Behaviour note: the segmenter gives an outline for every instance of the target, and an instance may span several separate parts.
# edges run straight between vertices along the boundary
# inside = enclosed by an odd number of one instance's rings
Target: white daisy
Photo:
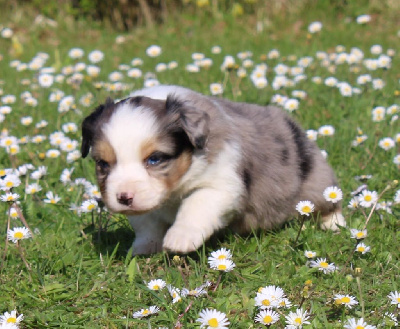
[[[321,270],[324,274],[328,274],[333,272],[338,269],[337,268],[334,264],[335,263],[331,263],[329,264],[326,259],[327,258],[318,258],[314,261],[311,261],[310,263],[310,267],[315,268],[317,268],[320,272]]]
[[[215,329],[227,329],[230,323],[226,316],[226,314],[218,311],[214,309],[204,309],[199,313],[199,317],[196,321],[200,323],[200,328]]]
[[[236,266],[234,262],[232,260],[228,259],[217,259],[214,261],[209,263],[210,268],[216,270],[220,271],[227,272],[231,271]]]
[[[222,84],[218,83],[213,83],[211,84],[210,85],[210,91],[212,95],[219,95],[223,93],[223,88]]]
[[[31,233],[29,231],[26,227],[17,227],[13,229],[9,229],[7,232],[7,236],[8,240],[12,241],[13,243],[17,243],[18,241],[23,239],[27,239],[31,237]]]
[[[397,309],[398,307],[400,310],[400,293],[397,291],[392,291],[394,292],[390,292],[390,295],[389,293],[388,297],[392,305],[397,305]]]
[[[140,318],[147,317],[154,314],[158,313],[160,309],[156,306],[151,306],[148,308],[142,309],[133,313],[133,318]]]
[[[286,328],[301,328],[305,324],[310,324],[310,322],[306,320],[310,319],[309,318],[309,315],[307,311],[303,311],[303,309],[297,309],[296,312],[290,312],[286,317],[285,315],[286,321]]]
[[[297,204],[295,209],[302,215],[304,215],[309,216],[314,210],[314,205],[311,201],[305,200],[307,201],[301,201]]]
[[[150,290],[154,290],[156,291],[161,290],[166,286],[166,282],[160,279],[156,279],[148,282],[147,286]]]
[[[355,250],[360,253],[364,254],[370,251],[370,247],[365,245],[364,243],[360,243],[358,244],[357,245]]]
[[[6,312],[2,315],[0,315],[0,324],[4,325],[5,324],[14,324],[16,329],[17,328],[18,328],[20,323],[23,319],[24,318],[23,314],[20,314],[17,318],[17,314],[16,310],[14,310],[9,313],[10,312]]]
[[[316,252],[307,250],[304,252],[305,257],[309,258],[310,259],[316,257]]]
[[[348,295],[336,294],[333,299],[336,305],[344,305],[346,308],[351,309],[353,306],[358,304],[358,302],[355,298],[355,297]]]
[[[365,230],[351,229],[350,228],[351,238],[354,238],[358,240],[366,238],[368,234],[366,228]]]
[[[277,320],[278,322],[280,317],[278,313],[270,309],[266,309],[268,310],[261,310],[261,311],[255,318],[255,322],[268,326],[273,324],[277,322]]]
[[[311,23],[308,27],[308,31],[313,34],[314,33],[320,32],[322,28],[322,23],[318,21]]]
[[[357,320],[353,318],[350,319],[349,318],[346,324],[344,324],[343,328],[348,329],[376,329],[376,327],[372,325],[368,325],[364,320],[363,318]]]
[[[162,51],[161,47],[157,45],[151,45],[153,46],[149,46],[146,50],[146,54],[150,57],[156,57],[160,55]]]
[[[371,207],[378,199],[378,195],[376,191],[363,190],[360,196],[359,197],[359,202],[360,206],[367,208]]]
[[[340,188],[339,188],[335,186],[330,186],[332,187],[328,187],[324,190],[323,195],[326,201],[329,201],[333,203],[337,203],[338,201],[342,200],[343,194]]]

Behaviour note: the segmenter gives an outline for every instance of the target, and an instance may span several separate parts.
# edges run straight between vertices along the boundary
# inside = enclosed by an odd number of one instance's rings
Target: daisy
[[[42,187],[37,183],[33,183],[29,185],[28,185],[25,190],[25,193],[28,194],[34,194],[42,190]]]
[[[149,306],[151,307],[144,309],[140,309],[142,310],[133,313],[133,318],[140,318],[147,317],[154,314],[158,313],[160,311],[159,307],[155,306]]]
[[[198,297],[207,294],[207,289],[211,284],[211,282],[207,281],[206,283],[194,289],[190,290],[186,289],[187,288],[182,289],[182,296],[185,297],[189,296]]]
[[[255,317],[255,321],[267,326],[271,325],[279,321],[280,316],[279,315],[279,314],[274,311],[270,309],[266,309],[268,310],[263,310]]]
[[[359,202],[360,206],[367,208],[371,207],[378,199],[378,195],[376,191],[363,190],[360,196],[359,197]]]
[[[12,37],[14,33],[12,29],[8,28],[3,28],[0,33],[1,37],[6,38],[4,39],[8,39]]]
[[[376,327],[372,325],[368,325],[364,320],[363,318],[357,320],[353,318],[350,319],[349,318],[346,324],[345,324],[343,328],[348,329],[376,329]]]
[[[60,155],[61,154],[59,150],[55,149],[51,149],[46,152],[46,157],[49,158],[58,158]]]
[[[379,142],[379,146],[386,151],[394,147],[395,145],[395,141],[391,138],[389,137],[388,137],[381,139]]]
[[[348,308],[351,309],[353,306],[358,304],[358,301],[353,296],[347,295],[336,294],[334,297],[334,301],[336,305],[343,305]]]
[[[6,193],[5,195],[1,195],[0,200],[4,202],[13,202],[19,199],[20,197],[20,195],[16,193]]]
[[[384,321],[390,320],[388,321],[393,323],[390,325],[397,327],[398,325],[398,323],[396,315],[392,313],[386,312],[385,312],[384,316],[386,316],[384,317],[389,319],[384,319],[386,320]],[[385,322],[384,324],[386,324]]]
[[[342,193],[341,189],[335,186],[330,186],[332,187],[328,187],[324,190],[323,195],[326,201],[329,201],[333,203],[337,203],[338,201],[342,200],[343,193]]]
[[[361,243],[357,244],[355,251],[359,252],[363,254],[364,254],[370,251],[370,247],[365,245],[364,243]]]
[[[322,28],[322,23],[318,21],[311,23],[308,27],[308,31],[313,34],[314,33],[320,32]]]
[[[84,51],[82,49],[78,48],[73,48],[69,51],[68,56],[73,59],[77,59],[83,57],[84,53]]]
[[[232,258],[232,254],[230,250],[225,248],[222,248],[216,251],[213,251],[208,259],[208,261],[209,263],[224,259],[230,259]]]
[[[0,324],[4,325],[6,323],[14,324],[16,329],[18,326],[23,319],[24,318],[23,314],[20,314],[17,318],[17,314],[16,310],[14,310],[9,313],[10,312],[6,312],[2,315],[0,315]]]
[[[97,63],[102,61],[104,57],[104,53],[102,51],[98,50],[93,50],[88,54],[88,58],[91,63]]]
[[[310,263],[310,267],[315,268],[317,268],[320,272],[321,270],[324,274],[328,274],[333,272],[338,269],[337,268],[334,264],[335,263],[331,263],[329,264],[326,259],[327,258],[318,258],[314,261],[311,261]]]
[[[140,69],[136,68],[133,68],[127,71],[127,76],[131,78],[137,78],[135,79],[142,77],[142,71]]]
[[[352,238],[354,238],[358,240],[363,239],[367,237],[367,230],[350,229],[351,237]]]
[[[9,229],[7,232],[7,236],[8,240],[12,241],[13,243],[17,243],[18,241],[23,239],[27,239],[31,237],[31,233],[29,231],[26,227],[17,227],[13,229]]]
[[[21,182],[18,176],[14,174],[9,174],[4,177],[4,178],[0,180],[0,190],[7,191],[11,189],[20,185],[21,183]]]
[[[156,57],[160,55],[162,51],[161,47],[157,45],[152,45],[146,49],[146,54],[150,57]]]
[[[299,105],[299,101],[297,99],[293,99],[289,98],[284,104],[284,109],[290,112],[294,112],[293,111],[298,109]]]
[[[371,18],[371,16],[366,14],[362,15],[361,15],[356,18],[356,22],[359,24],[365,24],[369,22],[370,22]]]
[[[82,212],[86,213],[91,212],[97,209],[98,205],[98,202],[96,200],[92,199],[91,199],[83,202],[80,208]]]
[[[33,120],[34,119],[30,116],[25,116],[27,117],[22,117],[20,121],[22,125],[26,126],[30,126],[28,125],[32,124]]]
[[[209,264],[210,268],[216,270],[226,272],[230,272],[236,266],[234,262],[232,260],[228,259],[218,259],[210,263],[209,261]]]
[[[223,93],[223,86],[219,83],[214,83],[210,84],[210,91],[212,95],[219,95]]]
[[[308,201],[300,201],[296,206],[296,210],[302,215],[304,215],[309,216],[314,210],[314,205],[312,202],[307,200]]]
[[[54,76],[50,74],[40,74],[38,78],[38,82],[40,86],[44,88],[48,88],[53,84],[54,80]]]
[[[306,135],[308,139],[315,141],[317,140],[318,136],[318,132],[315,130],[310,129],[306,131]]]
[[[261,308],[262,309],[274,307],[279,307],[279,304],[285,296],[285,294],[282,288],[281,288],[277,286],[271,285],[259,289],[255,298],[255,305]]]
[[[287,326],[284,328],[301,328],[305,324],[310,324],[310,322],[306,320],[310,319],[309,318],[309,315],[307,311],[303,311],[302,309],[297,309],[296,312],[290,312],[289,315],[285,316]]]
[[[167,285],[167,288],[169,292],[171,297],[173,298],[172,302],[173,304],[181,301],[182,299],[180,294],[181,294],[179,289],[170,285]]]
[[[58,195],[53,193],[52,191],[48,191],[46,194],[47,199],[42,200],[46,203],[53,204],[54,204],[58,203],[61,199]]]
[[[325,126],[321,126],[318,130],[319,135],[324,136],[330,136],[334,135],[335,131],[334,127],[330,125],[323,125]]]
[[[200,328],[215,329],[223,329],[227,328],[230,323],[225,314],[214,309],[204,309],[199,313],[199,317],[196,321],[200,323]]]
[[[388,297],[390,300],[392,305],[396,305],[398,306],[396,307],[400,309],[400,293],[397,291],[393,291],[395,292],[390,292],[390,295],[389,293]]]
[[[150,290],[154,290],[156,291],[161,290],[166,286],[166,282],[160,279],[156,279],[154,280],[150,280],[152,281],[148,282],[147,286]]]
[[[211,49],[212,54],[220,54],[222,50],[220,46],[213,46]]]
[[[309,258],[310,259],[316,257],[316,252],[307,250],[304,252],[305,257]]]

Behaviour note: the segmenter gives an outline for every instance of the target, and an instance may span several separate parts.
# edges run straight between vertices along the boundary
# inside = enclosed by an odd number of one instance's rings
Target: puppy
[[[111,211],[128,215],[136,236],[133,246],[133,254],[149,254],[167,250],[178,253],[186,253],[196,250],[215,232],[227,226],[242,234],[258,228],[269,229],[279,226],[296,214],[295,207],[300,200],[311,200],[319,213],[322,228],[336,230],[345,224],[339,203],[334,204],[324,199],[323,192],[326,187],[337,185],[334,173],[321,154],[315,143],[309,140],[299,126],[279,108],[269,106],[265,107],[206,96],[185,88],[176,86],[158,86],[133,92],[130,97],[116,103],[109,99],[82,122],[82,156],[86,157],[90,151],[96,163],[97,178],[104,202]]]

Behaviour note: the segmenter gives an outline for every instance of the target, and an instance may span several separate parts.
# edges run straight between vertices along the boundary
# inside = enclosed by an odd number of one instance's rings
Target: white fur
[[[146,211],[158,206],[165,195],[165,189],[162,183],[148,175],[146,168],[144,166],[142,157],[140,153],[140,146],[148,140],[156,136],[158,128],[157,122],[152,113],[144,108],[138,108],[133,111],[129,105],[123,105],[110,119],[103,129],[104,134],[113,148],[116,155],[117,161],[116,165],[107,178],[107,203],[110,209],[116,212],[127,211],[131,210],[138,211]],[[132,206],[128,206],[120,204],[117,199],[117,193],[129,192],[134,194]]]
[[[195,155],[191,167],[183,177],[175,194],[176,198],[172,197],[161,209],[139,216],[130,216],[129,219],[137,237],[133,244],[133,252],[139,254],[160,251],[161,247],[172,251],[189,252],[197,249],[216,231],[229,223],[229,215],[238,203],[243,191],[243,184],[235,169],[240,158],[240,151],[237,146],[226,144],[223,150],[213,163],[208,164],[202,155]],[[181,201],[179,196],[195,189],[197,189]],[[166,227],[172,224],[167,232]]]
[[[338,211],[322,217],[320,225],[321,229],[326,230],[339,231],[340,227],[346,227],[346,222],[341,212],[342,211]]]
[[[136,91],[130,94],[130,97],[143,96],[148,97],[154,99],[162,100],[166,100],[169,95],[183,96],[190,92],[193,93],[193,91],[191,91],[185,88],[177,86],[161,85],[150,88],[147,88],[139,90]]]

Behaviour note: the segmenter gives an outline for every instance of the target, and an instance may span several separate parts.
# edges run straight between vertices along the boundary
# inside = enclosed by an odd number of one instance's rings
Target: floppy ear
[[[97,124],[100,117],[106,109],[115,104],[111,98],[107,98],[106,103],[99,106],[88,116],[84,120],[82,124],[82,142],[81,149],[82,157],[84,158],[88,155],[90,148],[93,144],[93,138],[95,133],[98,128]]]
[[[182,128],[188,137],[191,143],[195,148],[199,149],[203,149],[206,145],[209,133],[209,124],[210,118],[207,112],[203,110],[186,104],[180,101],[173,95],[168,95],[166,102],[166,109],[167,113],[175,116],[178,115],[177,119],[181,128]]]

